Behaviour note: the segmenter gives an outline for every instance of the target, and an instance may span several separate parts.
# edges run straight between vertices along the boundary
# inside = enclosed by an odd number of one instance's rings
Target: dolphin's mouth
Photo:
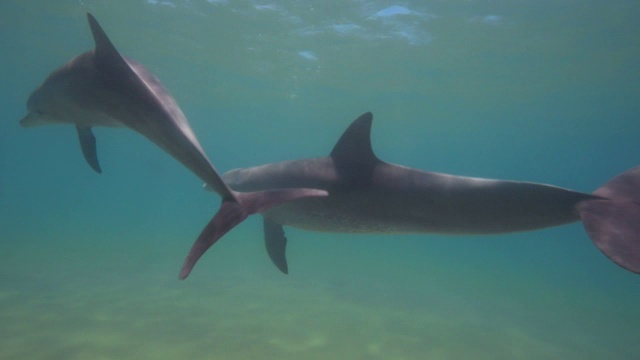
[[[39,123],[38,118],[35,114],[29,113],[23,118],[19,122],[22,127],[27,128],[37,126]]]
[[[20,125],[23,127],[28,127],[28,125],[29,115],[26,116],[20,120]]]

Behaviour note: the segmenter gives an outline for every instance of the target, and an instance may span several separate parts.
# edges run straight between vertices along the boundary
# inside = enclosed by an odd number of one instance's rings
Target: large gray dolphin
[[[553,186],[534,183],[464,177],[422,171],[381,161],[374,155],[370,140],[372,113],[365,113],[353,122],[339,140],[328,157],[289,161],[230,171],[223,175],[223,180],[232,188],[239,191],[256,191],[288,187],[308,187],[328,190],[329,197],[302,199],[263,211],[265,241],[268,254],[275,265],[284,273],[289,272],[285,256],[286,241],[283,225],[318,231],[361,233],[390,233],[495,234],[539,229],[574,222],[581,219],[588,234],[597,247],[617,264],[633,272],[640,273],[640,167],[634,168],[612,179],[592,194],[581,193]]]
[[[52,73],[28,98],[28,115],[20,122],[22,126],[27,127],[49,124],[72,124],[76,126],[85,159],[95,171],[101,172],[97,155],[95,138],[90,128],[95,126],[127,127],[145,136],[187,167],[222,197],[222,205],[216,214],[199,236],[185,262],[180,278],[185,278],[201,255],[223,235],[250,215],[264,210],[272,206],[299,198],[313,196],[326,196],[326,191],[311,189],[272,189],[258,192],[242,193],[231,190],[222,179],[205,154],[186,118],[176,102],[156,77],[138,62],[120,55],[92,14],[87,14],[89,23],[95,43],[95,49],[81,54]]]

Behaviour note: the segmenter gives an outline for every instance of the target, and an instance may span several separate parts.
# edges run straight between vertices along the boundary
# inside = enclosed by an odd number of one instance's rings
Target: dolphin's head
[[[118,127],[124,125],[117,120],[108,116],[106,112],[127,99],[125,95],[105,89],[97,79],[98,73],[95,67],[93,51],[89,51],[78,56],[52,72],[40,86],[33,91],[27,102],[27,109],[28,113],[20,122],[21,127],[33,127],[45,125],[63,124],[76,125],[84,127],[101,126]]]
[[[63,113],[66,103],[64,96],[65,95],[64,86],[60,80],[50,77],[31,94],[27,102],[27,108],[28,114],[20,122],[21,127],[33,127],[61,123],[65,121]]]
[[[32,127],[50,124],[52,122],[47,114],[50,113],[49,99],[46,98],[46,94],[42,86],[33,92],[29,98],[27,104],[27,109],[28,113],[20,122],[21,127]]]
[[[82,87],[83,83],[76,79],[82,79],[82,74],[78,75],[74,74],[72,65],[78,61],[75,59],[67,64],[57,69],[49,75],[47,79],[37,88],[33,92],[28,99],[27,104],[27,108],[28,114],[20,121],[20,125],[24,127],[31,127],[54,124],[67,123],[73,123],[75,119],[71,116],[77,108],[76,101],[77,95],[86,92],[86,88]],[[73,90],[77,88],[80,90]]]

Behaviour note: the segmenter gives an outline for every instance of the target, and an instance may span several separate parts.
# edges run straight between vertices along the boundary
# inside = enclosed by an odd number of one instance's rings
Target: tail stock
[[[327,191],[312,189],[302,189],[284,189],[255,192],[242,193],[238,192],[233,193],[238,201],[231,199],[224,199],[220,208],[212,219],[203,230],[193,245],[185,261],[180,273],[179,278],[186,279],[201,256],[224,235],[233,228],[244,220],[250,215],[260,212],[277,205],[301,198],[310,197],[323,197],[328,195]]]
[[[583,201],[577,207],[586,231],[593,242],[603,253],[618,265],[634,273],[640,273],[640,165],[627,171],[613,178],[593,193],[600,198]]]

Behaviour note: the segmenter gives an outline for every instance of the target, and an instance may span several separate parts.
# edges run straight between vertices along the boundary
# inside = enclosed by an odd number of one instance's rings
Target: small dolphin
[[[273,189],[252,193],[241,193],[231,190],[224,182],[205,154],[186,118],[176,102],[156,77],[138,62],[120,55],[92,14],[87,15],[95,43],[95,49],[81,54],[52,73],[29,97],[27,106],[29,113],[19,124],[28,127],[50,124],[75,124],[85,159],[96,172],[101,173],[97,155],[95,138],[91,130],[92,126],[127,127],[143,135],[160,147],[193,172],[222,197],[222,206],[202,232],[193,247],[180,274],[181,279],[186,278],[201,255],[222,236],[250,215],[281,203],[304,197],[327,196],[326,191],[311,189]]]
[[[272,208],[263,212],[266,249],[273,263],[284,273],[288,272],[285,251],[287,241],[282,225],[317,231],[359,233],[390,233],[494,234],[531,230],[565,224],[581,220],[588,234],[597,247],[617,264],[635,273],[640,273],[640,167],[634,168],[612,179],[592,194],[581,193],[553,186],[534,183],[464,177],[423,171],[380,161],[373,152],[370,139],[372,113],[365,113],[355,120],[341,137],[328,157],[289,161],[229,171],[221,177],[231,188],[240,191],[257,191],[288,187],[307,187],[328,190],[329,197],[304,199]]]

